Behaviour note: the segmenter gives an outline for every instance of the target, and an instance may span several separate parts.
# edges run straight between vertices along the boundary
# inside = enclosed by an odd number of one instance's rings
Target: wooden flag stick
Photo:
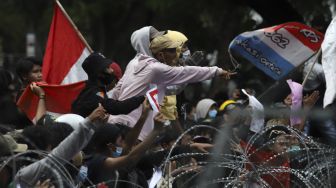
[[[93,50],[92,49],[87,42],[79,30],[70,17],[65,10],[61,4],[58,0],[55,0],[55,2],[60,9],[63,13],[72,26],[75,30],[77,34],[84,44],[85,44],[91,54],[92,52],[93,54]]]
[[[305,77],[302,83],[302,86],[303,88],[308,79],[308,77],[312,71],[314,66],[316,63],[318,59],[322,52],[322,48],[320,48],[318,52],[317,52],[313,63],[309,71]]]

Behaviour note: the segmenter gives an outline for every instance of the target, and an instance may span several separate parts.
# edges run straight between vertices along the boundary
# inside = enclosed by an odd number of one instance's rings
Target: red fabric
[[[314,51],[318,51],[321,47],[321,45],[322,43],[325,35],[318,31],[313,28],[306,26],[302,24],[296,23],[294,23],[292,24],[298,27],[302,27],[300,29],[302,30],[298,31],[299,30],[293,27],[286,28],[286,30],[296,37],[307,47],[313,50]]]
[[[61,83],[70,70],[70,69],[76,62],[81,55],[85,47],[85,45],[81,40],[72,26],[60,9],[56,3],[54,9],[54,14],[51,25],[45,52],[43,62],[42,72],[43,74],[43,80],[50,84],[61,84]]]
[[[97,188],[108,188],[108,187],[105,183],[105,182],[99,184],[98,183]]]
[[[114,72],[114,74],[118,80],[120,80],[123,74],[121,69],[119,65],[117,63],[113,62],[110,66],[111,68]]]
[[[254,165],[260,166],[262,165],[265,169],[270,168],[285,168],[290,169],[289,159],[279,161],[279,156],[273,159],[270,158],[275,156],[275,154],[269,151],[266,151],[262,149],[257,151],[257,149],[253,146],[249,145],[243,141],[241,141],[240,144],[243,148],[250,148],[247,152],[247,154],[251,156],[249,156],[249,161]],[[276,188],[289,188],[290,186],[290,173],[286,172],[277,173],[273,172],[273,173],[261,175],[261,178],[271,186],[269,187]],[[247,171],[248,170],[252,170],[253,168],[251,164],[246,164]]]
[[[278,25],[274,27],[267,28],[266,30],[272,32],[282,28],[284,28],[290,33],[297,38],[307,47],[316,52],[317,51],[319,50],[323,41],[324,37],[323,33],[320,32],[315,29],[300,23],[296,22],[289,22],[287,23]]]
[[[36,83],[44,89],[46,97],[46,109],[50,112],[63,114],[71,112],[71,105],[73,101],[74,101],[81,91],[85,86],[85,82],[83,81],[77,83],[65,85],[48,85],[44,83]],[[26,113],[29,119],[33,120],[36,114],[38,102],[39,100],[37,96],[32,93],[31,88],[27,87],[19,99],[17,103],[18,106],[22,111]]]
[[[159,106],[157,95],[158,97],[158,91],[157,87],[156,87],[152,89],[148,91],[147,91],[146,95],[149,102],[151,106],[154,111],[159,112],[160,108],[160,104]]]

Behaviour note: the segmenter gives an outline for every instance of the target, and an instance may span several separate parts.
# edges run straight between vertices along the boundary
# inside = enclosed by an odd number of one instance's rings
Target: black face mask
[[[113,83],[111,82],[117,78],[112,74],[110,74],[105,72],[100,75],[98,79],[105,85],[107,85],[111,83]]]

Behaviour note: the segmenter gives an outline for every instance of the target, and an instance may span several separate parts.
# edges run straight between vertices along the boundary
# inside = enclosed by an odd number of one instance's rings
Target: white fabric
[[[326,32],[324,40],[322,44],[322,65],[326,80],[326,92],[325,92],[323,104],[324,108],[333,103],[336,96],[336,57],[335,59],[336,53],[336,42],[335,44],[336,38],[336,17],[335,17],[330,24]]]
[[[83,62],[90,54],[89,50],[85,47],[82,53],[78,59],[73,65],[66,76],[64,78],[61,84],[62,85],[66,84],[75,83],[80,81],[87,80],[88,78],[88,77],[83,68],[82,69],[82,64]]]
[[[162,173],[161,169],[157,168],[158,169],[154,169],[154,172],[152,178],[150,179],[148,185],[149,183],[149,188],[154,188],[160,180],[162,177]]]
[[[242,89],[242,92],[249,97],[249,105],[252,109],[251,119],[250,130],[256,133],[260,132],[263,128],[264,124],[264,119],[265,117],[264,112],[264,108],[262,104],[252,95],[250,95],[244,90],[246,89]]]

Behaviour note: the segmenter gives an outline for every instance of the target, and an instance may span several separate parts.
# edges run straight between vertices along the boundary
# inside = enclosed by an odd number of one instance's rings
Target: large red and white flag
[[[54,9],[54,14],[51,25],[43,61],[43,65],[42,70],[44,82],[45,81],[50,84],[56,84],[60,85],[73,83],[78,82],[83,80],[87,80],[87,75],[84,71],[81,66],[85,58],[90,54],[90,50],[86,46],[79,36],[79,34],[74,28],[70,21],[66,18],[65,12],[63,13],[61,8],[59,2],[56,2]]]
[[[61,114],[71,113],[71,104],[77,97],[81,91],[85,86],[84,81],[75,83],[63,85],[50,85],[43,83],[37,83],[38,86],[42,87],[45,92],[46,98],[46,107],[47,113],[52,115],[57,116]],[[18,107],[24,112],[31,121],[36,120],[35,118],[37,110],[39,99],[31,90],[30,87],[27,87],[21,96],[17,103]]]
[[[85,85],[84,80],[87,80],[87,75],[84,71],[81,66],[84,60],[90,53],[92,51],[85,41],[68,16],[59,2],[56,1],[54,9],[54,13],[50,29],[46,48],[44,56],[42,69],[43,75],[43,79],[47,84],[39,83],[38,85],[44,89],[46,96],[46,107],[47,113],[55,115],[69,113],[71,112],[71,105]],[[28,86],[17,103],[18,107],[27,114],[30,119],[34,120],[36,115],[39,98],[33,94]]]

